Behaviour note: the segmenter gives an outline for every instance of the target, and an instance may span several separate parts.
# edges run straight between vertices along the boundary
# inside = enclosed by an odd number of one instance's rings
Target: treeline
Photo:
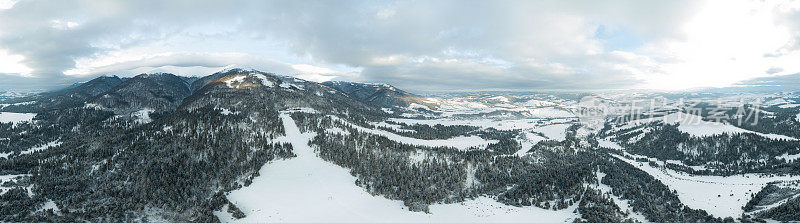
[[[797,159],[792,162],[776,158],[783,155],[791,155],[800,153],[800,141],[777,139],[771,139],[752,133],[722,134],[710,136],[698,137],[680,131],[677,125],[658,123],[651,123],[637,127],[607,134],[614,137],[616,142],[625,148],[627,152],[665,160],[678,160],[689,166],[707,166],[708,170],[695,170],[671,164],[672,168],[679,168],[680,170],[696,174],[704,174],[727,175],[743,173],[800,173],[800,163]]]

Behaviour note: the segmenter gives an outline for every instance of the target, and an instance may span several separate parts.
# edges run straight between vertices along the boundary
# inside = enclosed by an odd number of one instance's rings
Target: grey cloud
[[[244,35],[286,41],[297,56],[308,56],[321,63],[338,64],[364,69],[361,74],[350,79],[374,82],[389,82],[405,87],[423,90],[469,88],[594,88],[611,87],[623,80],[630,85],[631,75],[604,67],[603,63],[614,59],[603,54],[603,44],[593,39],[596,26],[605,23],[619,24],[652,39],[677,37],[676,25],[699,4],[694,1],[664,1],[644,3],[632,0],[615,0],[595,4],[579,1],[413,1],[186,1],[47,1],[20,1],[11,9],[0,12],[0,47],[25,57],[24,63],[34,69],[34,74],[40,77],[63,77],[62,72],[75,67],[75,59],[105,56],[108,51],[152,44],[176,36],[191,36],[201,40],[206,35],[222,38],[234,35]],[[143,61],[124,62],[95,69],[94,74],[161,65],[190,66],[217,66],[225,63],[252,64],[266,63],[271,72],[297,72],[284,65],[243,57],[224,58],[202,53],[154,58]],[[74,21],[79,25],[65,30],[51,28],[52,20]],[[210,25],[223,31],[205,30]],[[542,66],[530,66],[530,61],[535,61]],[[576,84],[573,78],[581,78],[582,82]]]

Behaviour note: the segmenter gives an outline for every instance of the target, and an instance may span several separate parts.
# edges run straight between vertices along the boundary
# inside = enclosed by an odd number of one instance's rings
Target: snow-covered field
[[[6,187],[2,186],[4,183],[9,182],[15,182],[22,177],[27,177],[31,175],[27,174],[19,174],[17,175],[0,175],[0,195],[4,194],[6,192],[11,189],[13,189],[13,187]]]
[[[704,121],[701,116],[679,112],[674,113],[659,117],[648,118],[630,121],[624,125],[619,127],[619,129],[626,129],[651,122],[662,121],[667,124],[679,124],[678,129],[683,132],[700,137],[718,135],[725,133],[731,134],[736,133],[753,133],[768,138],[774,139],[799,140],[788,136],[776,134],[768,134],[756,132],[739,128],[733,125],[716,122]]]
[[[28,121],[30,121],[37,115],[34,113],[22,113],[4,112],[0,112],[0,123],[13,123],[15,124]]]
[[[150,113],[154,112],[154,110],[152,109],[146,108],[148,109],[143,109],[139,111],[135,112],[131,114],[131,117],[134,118],[135,122],[139,124],[145,124],[153,121],[152,120],[150,117]]]
[[[752,195],[758,192],[770,182],[797,180],[797,176],[763,176],[756,174],[748,174],[729,176],[725,177],[721,176],[709,176],[693,175],[676,171],[670,169],[653,167],[646,162],[639,162],[616,155],[612,156],[629,163],[646,172],[666,185],[670,188],[677,191],[679,199],[686,205],[691,208],[704,210],[716,217],[731,217],[735,218],[740,217],[743,212],[742,207],[750,200]]]
[[[787,153],[780,156],[776,157],[776,159],[782,159],[786,161],[787,162],[793,162],[795,160],[800,159],[800,153],[796,154],[790,155]]]
[[[50,148],[53,147],[60,145],[62,143],[58,140],[47,143],[47,144],[44,145],[30,148],[21,152],[20,154],[23,155],[32,153],[45,150]]]
[[[224,222],[460,222],[511,222],[523,219],[538,222],[570,222],[577,217],[573,212],[578,205],[559,211],[548,210],[532,207],[516,207],[504,205],[486,197],[482,197],[460,203],[450,204],[435,204],[430,206],[430,214],[408,211],[401,201],[390,200],[380,196],[373,196],[354,184],[356,178],[346,169],[327,162],[318,157],[307,143],[313,135],[309,133],[301,133],[294,120],[286,113],[280,115],[286,130],[286,136],[276,140],[292,143],[297,157],[285,160],[277,160],[264,165],[251,185],[232,192],[228,195],[228,199],[243,211],[248,217],[237,220],[224,210],[214,213]]]
[[[335,116],[328,116],[334,119],[348,125],[356,129],[361,132],[384,136],[394,141],[413,145],[435,147],[453,147],[460,150],[467,150],[471,148],[484,148],[490,144],[497,143],[497,140],[487,140],[477,136],[460,136],[448,139],[440,139],[430,140],[414,138],[398,135],[394,133],[377,129],[371,129],[356,125],[348,122]]]

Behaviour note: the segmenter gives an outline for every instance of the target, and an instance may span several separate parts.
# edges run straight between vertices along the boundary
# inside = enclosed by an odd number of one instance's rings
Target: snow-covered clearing
[[[683,132],[700,137],[718,135],[725,133],[731,134],[738,133],[753,133],[771,139],[799,140],[788,136],[776,134],[766,134],[743,129],[737,127],[729,124],[725,124],[717,122],[703,121],[701,116],[679,112],[678,112],[660,117],[648,118],[630,121],[617,129],[628,129],[644,124],[657,121],[662,121],[667,124],[679,124],[678,129]]]
[[[800,122],[800,113],[799,113],[795,116],[795,120],[798,122]]]
[[[578,205],[559,211],[546,210],[534,207],[519,207],[507,206],[485,197],[454,204],[435,204],[430,206],[430,214],[408,211],[401,201],[390,200],[380,196],[373,196],[354,184],[356,178],[349,174],[349,170],[327,162],[318,157],[306,143],[313,137],[313,133],[301,133],[294,121],[287,113],[280,114],[287,134],[277,140],[292,143],[297,157],[285,160],[275,160],[263,166],[251,185],[232,192],[228,195],[228,199],[243,211],[248,216],[240,220],[232,219],[225,210],[214,213],[224,222],[460,222],[508,222],[524,220],[533,220],[539,222],[570,222],[577,216],[573,212]]]
[[[49,148],[57,146],[61,144],[62,143],[58,140],[54,141],[53,141],[41,146],[29,148],[29,149],[23,151],[22,150],[20,154],[23,155],[32,153],[45,150]]]
[[[10,123],[17,124],[23,122],[27,122],[32,121],[32,120],[36,115],[36,113],[22,113],[4,112],[0,112],[0,123]]]
[[[138,124],[145,124],[153,121],[150,116],[150,112],[151,113],[155,111],[152,109],[147,108],[136,112],[133,112],[131,115],[132,118],[135,118],[134,122]]]
[[[523,137],[516,139],[520,142],[521,148],[521,149],[517,151],[514,155],[519,156],[523,156],[535,145],[539,142],[546,139],[546,138],[543,137],[528,131],[524,132],[523,133]]]
[[[221,108],[220,114],[224,115],[239,114],[242,112],[236,111],[234,112],[226,108]]]
[[[497,143],[499,140],[488,140],[475,136],[460,136],[448,139],[440,139],[430,140],[414,138],[398,135],[394,133],[382,130],[365,128],[348,122],[335,116],[329,115],[333,119],[345,124],[356,129],[361,132],[384,136],[394,141],[402,143],[420,146],[437,147],[453,147],[460,150],[467,150],[474,147],[480,148],[484,148],[490,144]]]
[[[238,75],[236,76],[231,78],[225,81],[226,85],[230,88],[238,88],[238,85],[236,86],[233,85],[243,81],[246,77],[245,75]]]
[[[800,153],[796,154],[790,155],[787,153],[780,156],[776,157],[776,159],[782,159],[786,161],[787,162],[793,162],[795,160],[800,159]]]
[[[16,182],[19,178],[23,177],[27,177],[32,176],[29,174],[20,174],[16,175],[0,175],[0,195],[4,194],[5,193],[9,190],[15,188],[13,187],[6,187],[2,186],[4,183],[9,182]]]
[[[598,139],[598,146],[607,148],[611,149],[620,150],[624,150],[624,148],[616,143],[613,142],[607,139]]]
[[[285,81],[279,85],[280,87],[288,89],[292,89],[290,88],[293,87],[301,90],[305,89],[301,86],[297,85]]]
[[[498,130],[530,129],[546,125],[568,123],[572,122],[572,119],[507,119],[503,120],[485,119],[471,119],[467,120],[446,118],[442,119],[420,119],[390,118],[389,121],[411,125],[417,124],[433,126],[439,124],[446,126],[464,125],[469,126],[473,126],[483,128],[494,128]]]
[[[402,132],[415,132],[415,130],[404,129],[403,126],[397,124],[393,124],[387,123],[384,121],[380,122],[369,123],[377,127],[382,127],[391,129],[395,131]]]
[[[274,86],[274,82],[273,82],[268,78],[265,75],[261,74],[257,74],[256,72],[255,76],[261,80],[262,85],[266,87],[270,87]]]
[[[770,182],[781,181],[797,180],[797,176],[763,176],[756,174],[748,174],[729,176],[725,177],[721,176],[713,176],[693,175],[661,167],[652,167],[646,162],[639,162],[617,155],[611,155],[638,168],[646,172],[666,185],[671,189],[676,190],[680,201],[691,208],[704,210],[716,217],[731,217],[735,218],[740,217],[743,212],[742,208],[750,199],[752,194],[757,193]]]
[[[784,105],[780,105],[777,107],[782,108],[789,108],[800,107],[800,104],[782,104]]]
[[[8,104],[0,104],[0,108],[3,108],[8,106],[12,106],[29,105],[34,103],[37,101],[26,101],[28,102],[23,102]]]
[[[54,201],[50,200],[47,200],[40,209],[37,210],[37,212],[40,211],[53,210],[53,214],[54,213],[59,216],[63,215],[62,214],[60,208],[56,205]]]
[[[533,131],[541,133],[547,137],[548,138],[552,140],[562,141],[566,139],[566,130],[573,124],[552,124],[554,125],[549,125],[533,128]]]
[[[325,129],[325,132],[328,134],[335,134],[348,135],[351,133],[345,130],[340,128],[333,127],[331,128]]]

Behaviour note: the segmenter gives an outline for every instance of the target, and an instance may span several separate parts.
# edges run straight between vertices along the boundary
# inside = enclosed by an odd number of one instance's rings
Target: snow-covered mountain
[[[323,221],[374,222],[490,222],[521,221],[552,222],[653,222],[800,221],[796,208],[800,201],[800,132],[800,105],[797,95],[786,93],[733,94],[727,93],[606,93],[498,92],[422,97],[388,85],[344,82],[319,83],[248,69],[228,69],[203,77],[187,78],[164,73],[140,75],[132,78],[102,77],[58,91],[18,98],[0,107],[0,221],[81,221],[318,222]],[[735,122],[741,117],[750,117],[746,123]]]

